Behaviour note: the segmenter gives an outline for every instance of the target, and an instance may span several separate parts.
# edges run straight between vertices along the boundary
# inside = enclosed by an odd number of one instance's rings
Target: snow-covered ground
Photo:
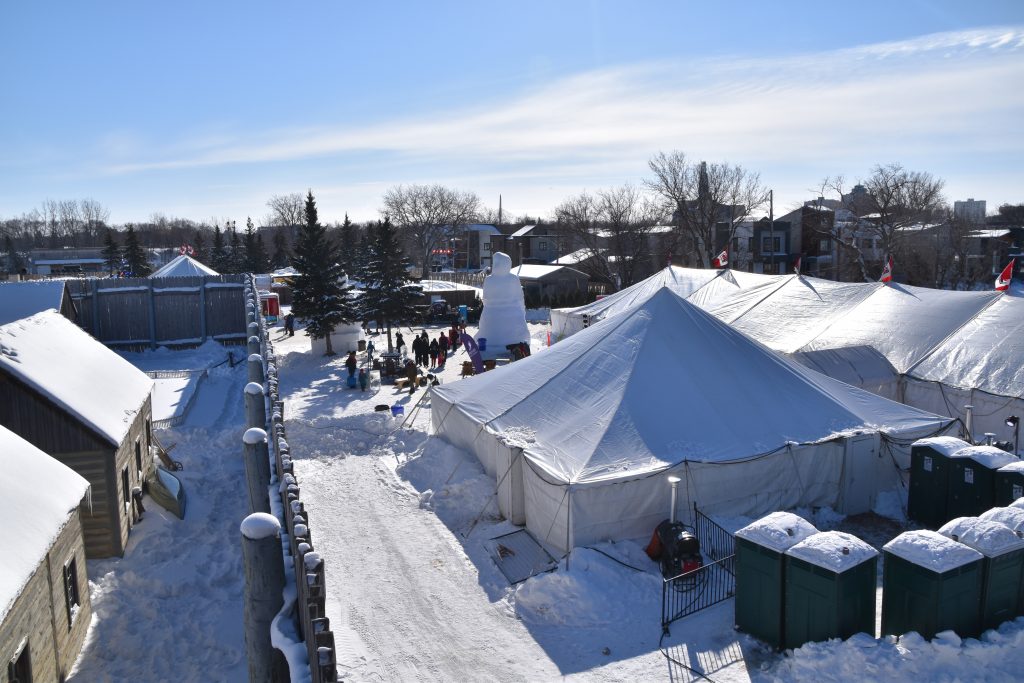
[[[734,630],[732,600],[673,624],[663,646],[676,665],[659,650],[661,575],[634,541],[576,549],[556,570],[510,588],[490,556],[488,540],[515,528],[497,516],[493,498],[494,484],[471,455],[429,435],[430,407],[422,389],[411,397],[386,384],[374,393],[345,389],[344,355],[330,359],[310,354],[309,340],[300,332],[290,339],[274,327],[288,435],[316,549],[326,560],[329,617],[336,636],[340,677],[355,681],[430,680],[696,680],[695,669],[716,681],[1017,680],[1024,665],[1024,618],[985,635],[981,641],[947,636],[928,643],[912,634],[898,640],[856,637],[844,642],[809,644],[785,656]],[[238,526],[245,513],[241,452],[243,367],[224,367],[212,371],[184,425],[159,435],[186,468],[181,474],[189,495],[189,513],[182,523],[150,504],[124,559],[89,562],[95,620],[72,680],[241,680],[245,678]],[[215,345],[194,352],[127,355],[143,369],[198,368],[224,360],[227,351]],[[460,350],[439,374],[443,382],[457,381],[465,354]],[[827,510],[808,516],[821,529],[841,521]],[[548,327],[531,323],[534,352],[541,352]],[[404,405],[407,420],[373,410],[378,405]],[[383,336],[373,338],[379,351],[387,347]],[[744,519],[721,520],[736,529]]]

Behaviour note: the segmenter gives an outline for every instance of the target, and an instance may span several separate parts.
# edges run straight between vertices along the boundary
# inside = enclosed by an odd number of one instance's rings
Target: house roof
[[[527,225],[520,228],[511,234],[511,237],[516,238],[525,236],[534,229],[537,225]]]
[[[84,425],[115,446],[122,442],[137,414],[141,410],[153,387],[153,380],[54,310],[51,310],[0,326],[0,370],[17,378],[81,421]]]
[[[0,325],[15,321],[49,309],[61,310],[65,289],[65,284],[63,280],[42,280],[36,281],[13,282],[0,284]]]
[[[0,469],[0,543],[4,558],[0,566],[0,623],[4,620],[16,599],[40,564],[66,523],[72,511],[79,506],[89,488],[89,482],[66,466],[4,427],[0,425],[0,452],[3,458],[3,465]]]
[[[218,275],[217,272],[198,261],[190,257],[186,254],[180,254],[165,265],[150,275],[150,279],[176,277],[184,277],[208,275]]]
[[[577,276],[583,278],[589,277],[574,269],[561,265],[524,264],[512,269],[512,273],[518,276],[522,279],[533,280],[540,280],[556,274],[563,274]]]

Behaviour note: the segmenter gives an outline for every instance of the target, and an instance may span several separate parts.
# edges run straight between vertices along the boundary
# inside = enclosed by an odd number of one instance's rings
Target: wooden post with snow
[[[260,384],[262,386],[265,380],[263,362],[262,356],[258,354],[251,354],[248,358],[248,378],[249,382]]]
[[[271,511],[269,500],[270,469],[267,436],[263,429],[253,427],[247,430],[243,435],[244,451],[244,460],[251,513],[262,512],[267,513]]]
[[[271,639],[271,623],[283,605],[284,570],[281,552],[280,523],[274,516],[264,513],[254,513],[245,518],[239,527],[241,531],[245,579],[244,598],[244,627],[249,676],[249,680],[254,683],[282,680],[280,667],[283,657],[275,651]]]
[[[246,422],[246,428],[255,427],[261,429],[265,429],[266,425],[266,410],[263,385],[251,382],[244,387],[245,398]]]

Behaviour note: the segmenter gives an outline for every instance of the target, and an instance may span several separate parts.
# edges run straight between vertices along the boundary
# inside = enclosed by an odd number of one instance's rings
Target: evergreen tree
[[[351,296],[351,287],[344,282],[338,247],[328,236],[324,227],[319,224],[315,200],[310,189],[307,195],[305,207],[306,224],[299,229],[291,262],[297,272],[292,281],[293,300],[292,313],[306,321],[306,332],[308,336],[326,341],[326,356],[335,355],[330,337],[337,326],[355,321],[357,316]]]
[[[403,254],[397,234],[388,217],[383,222],[378,221],[376,226],[371,226],[366,240],[365,261],[359,275],[364,288],[360,311],[361,317],[385,322],[387,329],[389,352],[393,349],[391,334],[391,321],[411,320],[415,314],[414,304],[422,296],[422,287],[412,283],[409,274],[410,261]]]
[[[4,236],[4,250],[6,253],[6,260],[8,272],[13,273],[19,273],[23,267],[23,261],[20,254],[16,250],[14,242],[11,236],[8,234]]]
[[[223,234],[218,224],[215,228],[210,258],[210,266],[216,271],[221,274],[228,273],[230,265],[227,250],[225,246]]]
[[[134,226],[130,224],[127,227],[124,243],[123,254],[129,273],[133,277],[147,277],[152,271],[145,250],[140,244],[134,230]]]
[[[104,247],[102,251],[102,255],[104,259],[104,263],[108,269],[108,274],[112,275],[119,271],[123,259],[122,250],[113,235],[113,230],[107,228],[106,233]]]
[[[202,230],[196,230],[195,236],[193,242],[193,254],[192,258],[204,264],[208,262],[209,257],[205,249],[205,245]]]
[[[279,226],[275,232],[273,240],[274,254],[272,260],[272,265],[275,269],[287,267],[290,261],[287,238],[284,227]]]
[[[265,246],[262,234],[257,233],[256,239],[255,254],[253,262],[253,268],[252,272],[257,273],[268,273],[272,270],[270,259]]]
[[[341,253],[342,259],[341,264],[346,274],[352,277],[355,276],[357,264],[357,255],[359,247],[356,231],[346,212],[343,222],[339,229],[339,236],[341,247]]]
[[[256,239],[256,232],[251,217],[247,217],[246,226],[243,240],[244,244],[244,265],[242,272],[256,273],[263,272],[259,270],[256,263],[257,259],[256,248],[257,250]]]
[[[246,264],[245,251],[242,244],[242,241],[232,220],[230,234],[230,244],[228,254],[228,273],[241,273],[246,272]]]

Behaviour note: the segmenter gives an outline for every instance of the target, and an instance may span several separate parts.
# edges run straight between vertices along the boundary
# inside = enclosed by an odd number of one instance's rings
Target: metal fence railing
[[[145,373],[153,379],[178,378],[190,377],[195,372],[199,373],[194,387],[185,404],[178,413],[169,418],[158,420],[153,420],[153,429],[163,429],[179,425],[184,422],[195,402],[201,386],[208,376],[208,369],[198,371],[153,371]]]
[[[661,621],[663,633],[668,634],[671,623],[733,597],[735,593],[735,544],[733,535],[698,510],[695,505],[694,510],[694,529],[701,546],[702,555],[709,560],[701,568],[663,579]]]

